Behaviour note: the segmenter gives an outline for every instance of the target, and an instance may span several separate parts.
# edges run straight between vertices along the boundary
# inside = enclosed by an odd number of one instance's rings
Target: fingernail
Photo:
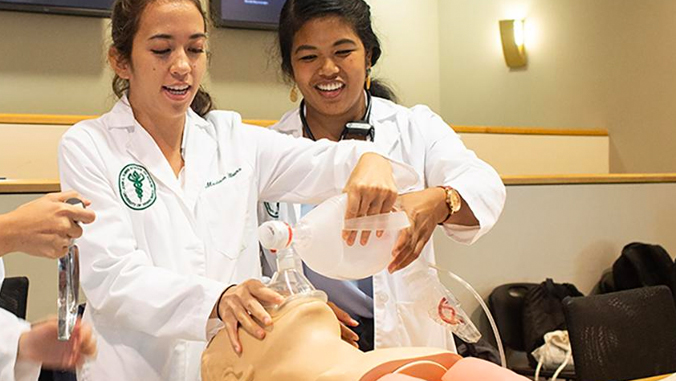
[[[359,324],[360,323],[355,320],[353,319],[352,318],[351,323],[353,326],[358,326]]]
[[[241,354],[241,350],[240,347],[236,345],[234,348],[235,352],[239,354],[240,352]]]
[[[263,339],[265,336],[265,332],[263,330],[259,330],[257,334],[260,339]]]
[[[264,320],[264,324],[269,325],[273,324],[272,323],[272,321],[270,317],[265,317]]]

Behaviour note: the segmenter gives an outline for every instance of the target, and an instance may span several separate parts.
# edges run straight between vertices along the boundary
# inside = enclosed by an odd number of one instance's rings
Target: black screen
[[[110,11],[114,0],[0,0],[0,9],[22,11],[79,15],[105,17],[110,15]]]
[[[275,29],[277,26],[280,12],[285,0],[211,0],[215,25],[244,28],[267,29]]]

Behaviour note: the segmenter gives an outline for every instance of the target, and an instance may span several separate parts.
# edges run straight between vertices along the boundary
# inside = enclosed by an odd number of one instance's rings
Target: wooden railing
[[[533,127],[514,127],[492,126],[475,126],[453,125],[453,129],[459,133],[509,134],[526,135],[552,135],[575,136],[608,136],[608,131],[605,129],[568,129]],[[97,118],[99,116],[93,115],[52,115],[30,114],[0,114],[0,124],[56,125],[72,125],[80,121]],[[275,120],[269,120],[247,119],[243,123],[265,127],[269,127],[278,121]]]
[[[578,175],[536,176],[502,176],[502,180],[508,186],[531,185],[564,185],[597,184],[664,183],[676,183],[676,173],[664,173],[662,174],[600,174]],[[60,187],[59,181],[55,179],[39,179],[23,180],[19,179],[15,180],[0,180],[0,194],[37,194],[55,192],[59,191]]]

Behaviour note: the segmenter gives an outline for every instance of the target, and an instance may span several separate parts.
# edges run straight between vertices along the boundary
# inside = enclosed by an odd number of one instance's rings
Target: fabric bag
[[[545,344],[545,334],[555,331],[562,330],[566,330],[566,326],[562,303],[563,298],[570,296],[573,297],[584,296],[574,285],[565,283],[561,284],[555,283],[551,278],[547,278],[546,281],[530,289],[524,296],[523,321],[524,346],[531,366],[536,367],[538,362],[536,358],[532,356],[531,352]]]
[[[574,371],[574,366],[572,356],[572,350],[569,338],[568,332],[564,330],[550,331],[544,335],[544,344],[540,347],[536,348],[531,354],[538,362],[534,377],[535,381],[539,381],[539,374],[541,369],[556,369],[550,381],[555,381],[559,375],[563,370]]]

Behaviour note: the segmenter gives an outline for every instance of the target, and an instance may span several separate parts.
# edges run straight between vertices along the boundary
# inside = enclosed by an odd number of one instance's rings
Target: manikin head
[[[231,348],[225,329],[215,336],[202,356],[202,380],[209,381],[242,380],[309,381],[375,381],[381,377],[418,360],[425,360],[423,367],[442,374],[458,360],[460,356],[441,349],[425,348],[396,348],[377,350],[365,353],[341,340],[339,323],[334,314],[324,301],[311,298],[300,298],[291,302],[272,316],[274,325],[268,329],[265,340],[259,340],[251,336],[241,329],[239,331],[242,347],[242,353],[239,357]]]

